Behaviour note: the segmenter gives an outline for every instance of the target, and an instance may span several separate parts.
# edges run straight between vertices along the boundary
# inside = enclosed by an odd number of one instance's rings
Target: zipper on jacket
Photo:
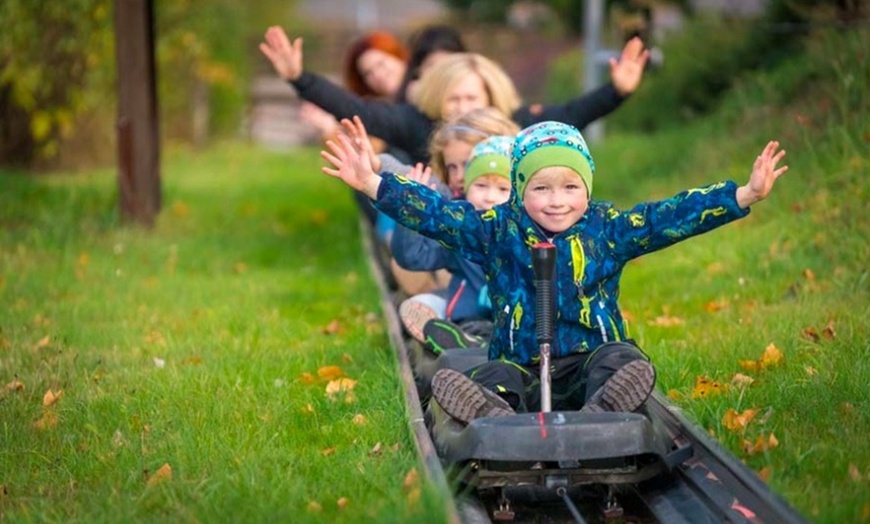
[[[510,305],[505,305],[504,309],[504,313],[510,318],[509,339],[510,350],[513,355],[514,349],[514,332],[515,326],[514,319],[510,313]]]
[[[600,311],[604,310],[604,305],[603,301],[599,300],[598,304],[599,306],[599,313],[596,313],[596,318],[598,323],[602,338],[603,342],[605,343],[609,341],[605,325],[600,314]]]

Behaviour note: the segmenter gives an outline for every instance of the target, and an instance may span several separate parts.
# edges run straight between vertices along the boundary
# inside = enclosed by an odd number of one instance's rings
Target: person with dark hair
[[[413,34],[409,40],[410,56],[402,84],[396,96],[396,102],[408,102],[408,92],[412,90],[424,72],[430,68],[442,58],[453,53],[467,52],[467,48],[460,33],[455,28],[445,25],[430,25],[424,27]]]

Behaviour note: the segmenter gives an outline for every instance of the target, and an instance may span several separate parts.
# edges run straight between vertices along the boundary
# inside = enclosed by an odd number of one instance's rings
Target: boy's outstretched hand
[[[784,158],[786,151],[779,149],[780,143],[776,141],[770,141],[759,156],[755,160],[750,178],[747,184],[738,188],[736,194],[736,198],[740,207],[744,209],[766,198],[771,191],[777,179],[788,170],[787,164],[777,168],[778,163]]]
[[[259,49],[269,59],[277,73],[286,81],[295,81],[302,73],[303,67],[302,38],[296,38],[291,42],[282,28],[278,26],[272,26],[267,29],[264,38],[264,42],[259,44]]]
[[[325,144],[330,151],[321,151],[321,156],[334,167],[325,166],[321,169],[325,174],[339,178],[352,188],[361,191],[372,199],[376,199],[381,177],[373,171],[369,157],[366,153],[364,146],[342,134],[337,137],[337,142],[329,140]]]

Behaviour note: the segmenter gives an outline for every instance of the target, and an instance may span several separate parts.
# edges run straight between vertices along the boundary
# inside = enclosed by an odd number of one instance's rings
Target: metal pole
[[[604,17],[604,0],[585,0],[584,23],[584,92],[589,92],[600,86],[602,82],[602,69],[597,59],[600,51],[601,29]],[[588,125],[583,132],[585,139],[592,143],[598,142],[603,138],[604,130],[604,124],[599,120]]]
[[[553,337],[555,314],[555,298],[553,280],[556,252],[555,245],[548,242],[541,242],[533,246],[532,255],[533,269],[535,276],[536,300],[536,332],[540,358],[541,412],[550,412],[552,408],[551,379],[550,367],[551,359],[551,345]]]

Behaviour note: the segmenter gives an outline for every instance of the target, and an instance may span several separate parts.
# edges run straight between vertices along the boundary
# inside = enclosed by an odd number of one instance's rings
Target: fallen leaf
[[[707,273],[711,275],[715,275],[720,273],[725,270],[725,265],[721,261],[717,261],[708,265],[706,268]]]
[[[774,435],[772,434],[766,439],[761,435],[757,436],[755,441],[745,440],[743,442],[743,448],[745,453],[751,456],[761,452],[772,450],[778,447],[779,443]]]
[[[722,421],[723,425],[730,431],[735,432],[743,432],[759,411],[758,409],[747,409],[740,413],[739,413],[734,410],[729,408],[724,415]]]
[[[183,365],[198,365],[202,364],[202,358],[199,356],[192,356],[184,359],[182,362]]]
[[[246,263],[238,262],[234,264],[233,269],[234,273],[239,274],[243,274],[247,271],[247,267]]]
[[[321,329],[321,332],[324,334],[331,335],[339,333],[341,330],[341,324],[337,319],[333,319],[328,325]]]
[[[818,371],[813,367],[809,365],[805,365],[804,368],[805,372],[810,376],[814,376],[818,374]]]
[[[164,463],[155,473],[148,478],[147,483],[148,486],[152,486],[172,479],[172,467],[168,463]]]
[[[40,339],[36,344],[36,349],[40,349],[44,348],[49,345],[50,341],[50,336],[48,335]]]
[[[663,315],[657,317],[651,321],[647,323],[652,326],[665,327],[672,327],[682,325],[686,323],[682,318],[671,316]]]
[[[304,384],[308,385],[312,384],[316,382],[316,380],[315,376],[310,373],[306,372],[304,372],[300,377],[300,381]]]
[[[858,468],[854,463],[850,463],[848,467],[849,478],[855,482],[860,482],[864,479]]]
[[[416,468],[412,468],[406,475],[403,482],[403,489],[408,490],[418,485],[420,480],[419,474]]]
[[[380,441],[368,452],[369,456],[378,456],[382,454],[383,448],[383,447]]]
[[[343,363],[348,364],[352,363],[353,359],[351,355],[347,353],[343,353],[341,359]]]
[[[332,365],[330,366],[324,366],[318,369],[317,374],[320,379],[324,381],[331,381],[345,376],[344,372],[341,368],[337,366]]]
[[[353,417],[352,422],[357,425],[362,425],[366,424],[367,420],[365,416],[362,414],[357,414]]]
[[[761,480],[765,482],[766,483],[769,481],[771,474],[772,471],[770,466],[766,466],[757,472],[757,473]]]
[[[24,384],[17,380],[13,380],[4,385],[0,393],[6,394],[23,390]]]
[[[755,379],[747,375],[741,373],[737,373],[732,377],[731,384],[735,386],[739,386],[743,387],[751,385],[755,380]]]
[[[399,451],[400,448],[401,450],[401,444],[398,442],[397,442],[390,446],[390,451],[394,453]]]
[[[683,397],[682,393],[675,389],[670,389],[667,393],[667,397],[670,399],[675,401],[679,400]]]
[[[153,362],[156,368],[161,369],[165,368],[166,363],[164,359],[156,357],[153,357]]]
[[[692,392],[692,398],[704,398],[721,393],[726,389],[723,385],[716,381],[714,381],[705,376],[700,376],[696,378],[695,385]]]
[[[58,422],[58,418],[57,413],[53,410],[44,410],[42,417],[33,424],[35,428],[41,430],[45,430],[50,429],[56,427]]]
[[[330,381],[326,387],[326,393],[328,397],[333,398],[340,393],[350,392],[354,388],[358,381],[346,377]]]
[[[822,336],[828,340],[832,340],[836,337],[836,333],[834,329],[834,324],[833,320],[830,320],[822,332]]]
[[[342,497],[337,500],[336,504],[339,509],[342,510],[347,506],[349,501],[346,497]]]
[[[308,511],[312,513],[318,513],[322,511],[322,507],[321,504],[316,501],[309,501],[308,505],[307,506]]]
[[[321,451],[321,455],[324,456],[328,456],[332,455],[336,452],[337,448],[335,447],[331,447],[324,449]]]
[[[758,361],[752,360],[738,360],[739,366],[745,370],[751,372],[756,372],[760,370],[760,365]]]
[[[803,270],[803,276],[809,281],[815,281],[816,277],[814,273],[811,269],[807,268]]]
[[[801,332],[802,337],[812,342],[819,342],[820,336],[814,327],[810,327],[804,328]]]
[[[721,300],[708,302],[704,307],[705,310],[709,312],[715,312],[729,308],[729,303],[726,298]]]
[[[777,348],[774,343],[770,343],[765,349],[760,361],[761,368],[765,368],[781,364],[784,358],[782,351]]]
[[[313,404],[308,403],[301,409],[303,413],[314,413],[315,411],[313,406],[311,405]]]
[[[61,390],[54,392],[50,389],[46,391],[43,397],[43,406],[47,407],[53,405],[62,398],[63,394],[63,390]]]

